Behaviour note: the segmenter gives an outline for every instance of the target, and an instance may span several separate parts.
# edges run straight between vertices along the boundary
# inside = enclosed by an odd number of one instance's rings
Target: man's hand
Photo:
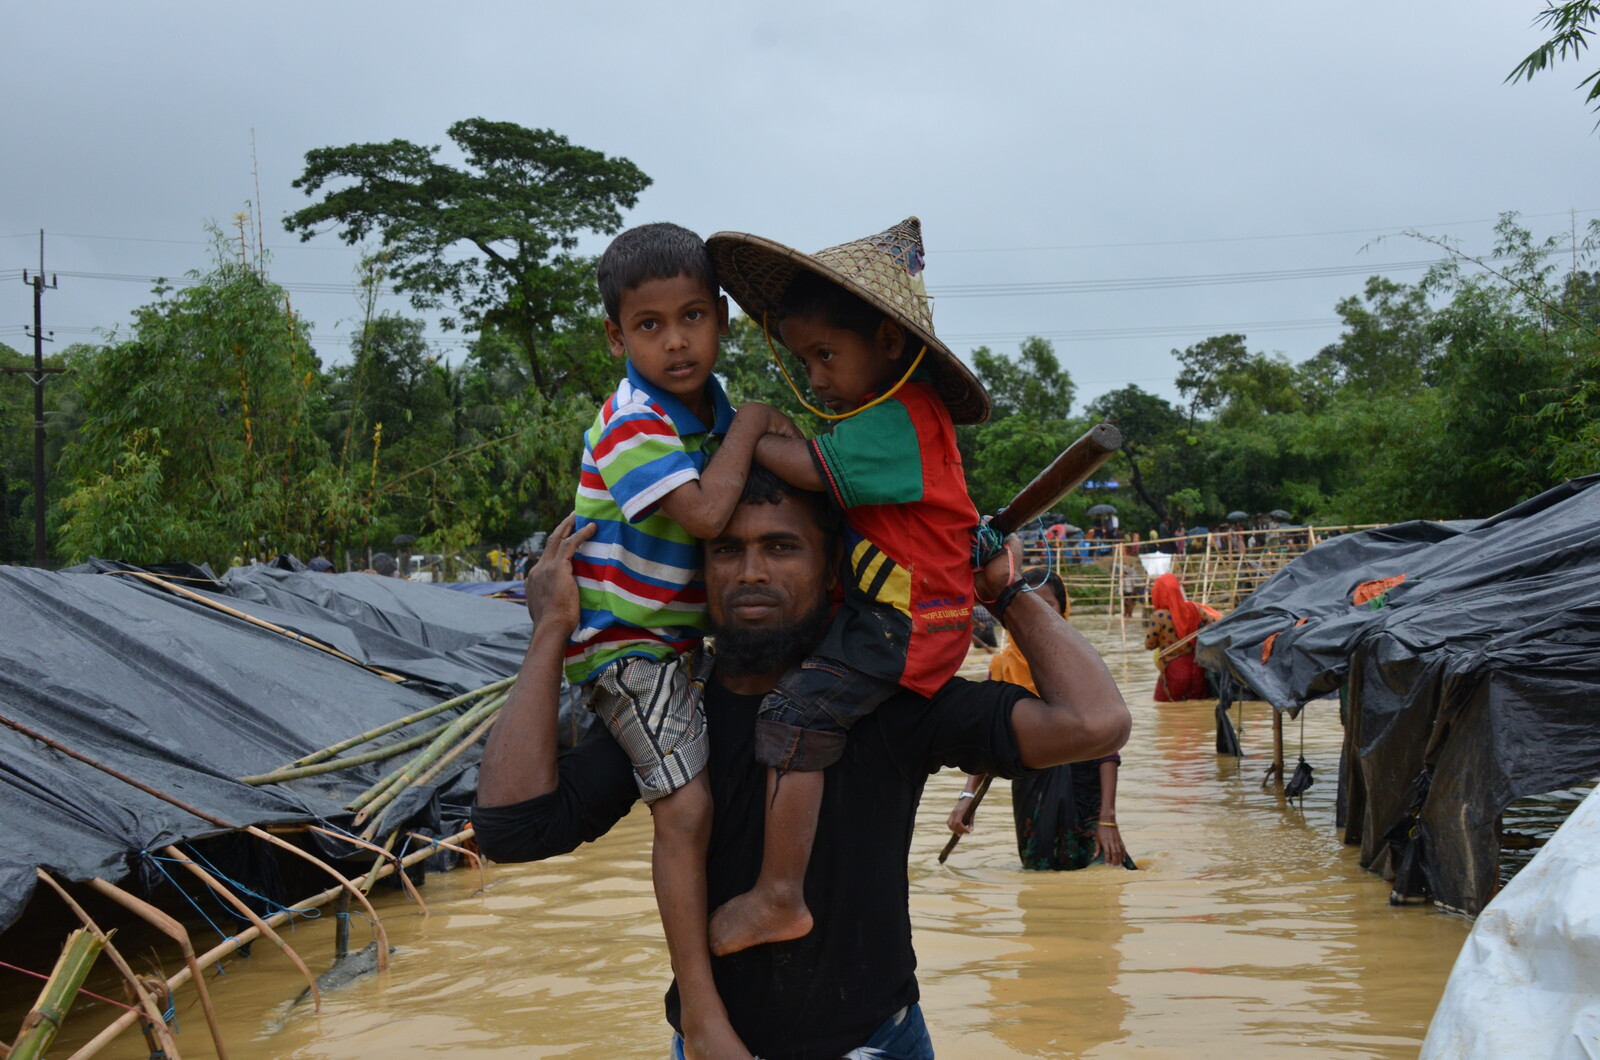
[[[572,567],[572,561],[580,544],[592,538],[598,527],[592,523],[577,532],[573,531],[576,515],[570,512],[547,538],[546,545],[536,564],[530,570],[525,581],[526,605],[536,627],[543,623],[558,623],[562,629],[569,631],[576,627],[581,613],[577,582]]]
[[[971,798],[964,796],[958,798],[947,819],[947,827],[955,835],[966,835],[974,831],[975,822],[971,823],[964,820],[965,814]]]
[[[1017,575],[1025,566],[1025,558],[1021,542],[1014,534],[1003,541],[1003,550],[974,575],[975,592],[980,602],[987,600],[993,601],[1006,586],[1016,579]]]

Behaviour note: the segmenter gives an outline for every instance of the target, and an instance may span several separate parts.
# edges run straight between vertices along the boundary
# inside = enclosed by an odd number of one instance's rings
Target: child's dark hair
[[[650,280],[671,279],[681,275],[702,282],[715,299],[720,289],[715,267],[703,239],[695,233],[677,225],[663,222],[638,226],[620,233],[603,252],[598,265],[598,284],[606,315],[618,324],[622,294]]]
[[[886,314],[838,285],[808,270],[799,270],[777,305],[777,319],[769,323],[775,329],[782,320],[793,317],[810,319],[819,318],[831,326],[843,329],[869,339],[875,336]]]

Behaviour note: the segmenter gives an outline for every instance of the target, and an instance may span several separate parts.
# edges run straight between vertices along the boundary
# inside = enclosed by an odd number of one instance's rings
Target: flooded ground
[[[1384,881],[1361,870],[1332,827],[1340,732],[1333,703],[1313,704],[1305,713],[1303,747],[1318,779],[1302,802],[1290,806],[1260,784],[1271,750],[1270,716],[1264,705],[1245,705],[1241,728],[1245,760],[1216,757],[1211,704],[1154,705],[1154,672],[1131,623],[1124,641],[1117,619],[1089,615],[1078,619],[1118,675],[1135,714],[1134,736],[1123,754],[1118,814],[1138,872],[1102,867],[1061,874],[1020,872],[1011,828],[1008,785],[997,780],[977,822],[944,867],[935,858],[948,836],[943,821],[964,778],[949,772],[930,779],[910,864],[913,919],[926,1015],[941,1057],[1220,1057],[1277,1055],[1292,1047],[1304,1057],[1414,1057],[1469,924],[1426,907],[1391,908]],[[669,969],[649,886],[649,820],[641,808],[600,842],[554,862],[429,876],[427,919],[395,893],[379,904],[397,953],[391,970],[326,997],[321,1014],[284,1005],[304,986],[285,959],[264,944],[212,982],[232,1060],[460,1057],[661,1057],[668,1041],[660,1004]],[[315,971],[328,966],[332,950],[331,919],[301,924],[290,938]],[[179,993],[184,1057],[213,1056],[193,993]],[[149,1054],[132,1034],[99,1055],[129,1060]],[[1291,768],[1301,747],[1301,724],[1291,723],[1286,740]],[[84,1041],[83,1023],[104,1024],[95,1013],[62,1040]],[[358,920],[353,946],[368,941]]]

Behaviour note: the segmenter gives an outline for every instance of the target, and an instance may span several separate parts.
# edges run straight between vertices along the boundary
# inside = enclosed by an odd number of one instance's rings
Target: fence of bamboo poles
[[[1133,548],[1153,549],[1171,556],[1171,571],[1181,579],[1189,598],[1227,612],[1288,563],[1331,535],[1372,528],[1381,524],[1352,524],[1227,531],[1175,538],[1094,542],[1079,538],[1058,541],[1038,540],[1024,546],[1030,564],[1051,567],[1062,577],[1075,608],[1121,615],[1127,610],[1128,598],[1133,595],[1136,607],[1146,602],[1150,579]]]

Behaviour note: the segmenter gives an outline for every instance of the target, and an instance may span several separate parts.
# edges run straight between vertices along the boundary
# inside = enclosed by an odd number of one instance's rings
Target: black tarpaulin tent
[[[519,635],[526,646],[528,618],[521,608],[368,575],[331,576],[272,571],[272,584],[316,577],[349,589],[328,598],[363,601],[344,610],[282,607],[292,594],[280,592],[273,620],[308,636],[326,637],[420,681],[397,684],[363,667],[127,576],[0,567],[0,714],[233,825],[350,820],[343,804],[395,766],[392,760],[258,788],[234,779],[262,772],[440,701],[462,684],[474,689],[515,672],[517,662],[503,648]],[[31,895],[38,866],[69,880],[122,879],[168,843],[216,834],[218,827],[6,727],[0,732],[0,931],[11,925]],[[415,790],[389,811],[392,820],[461,824],[476,782],[476,750],[460,757],[428,787]],[[255,601],[208,594],[253,614],[267,614],[264,590]],[[437,723],[430,719],[379,739],[391,743]],[[381,649],[364,650],[373,628],[387,631]]]
[[[1600,493],[1600,475],[1569,482],[1483,522],[1402,524],[1325,541],[1288,566],[1197,639],[1198,662],[1284,710],[1346,686],[1347,728],[1341,772],[1347,842],[1360,844],[1362,865],[1395,878],[1395,900],[1429,897],[1448,908],[1476,914],[1497,889],[1498,821],[1511,801],[1593,780],[1600,772]]]

